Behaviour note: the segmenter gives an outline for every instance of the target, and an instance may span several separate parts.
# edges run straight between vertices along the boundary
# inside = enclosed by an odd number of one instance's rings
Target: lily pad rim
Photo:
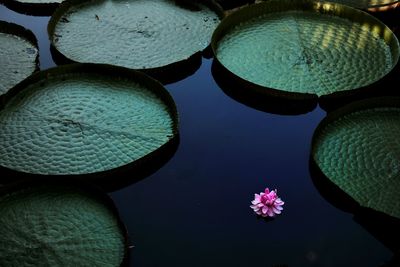
[[[28,41],[33,45],[38,48],[38,42],[36,37],[31,30],[28,29],[18,24],[6,21],[0,20],[0,32],[3,33],[14,35],[16,35]]]
[[[54,53],[57,53],[57,56],[61,58],[68,63],[80,63],[70,58],[57,49],[57,46],[55,40],[55,30],[56,26],[61,19],[68,10],[73,6],[77,5],[81,5],[92,2],[96,1],[100,2],[105,0],[65,0],[58,6],[51,16],[48,23],[47,28],[48,37],[50,42],[50,45]],[[196,56],[200,56],[209,48],[211,44],[211,40],[209,40],[207,47],[192,54],[187,56],[187,58],[181,60],[175,61],[165,65],[157,67],[149,68],[136,68],[132,70],[142,71],[146,73],[150,73],[155,74],[160,73],[166,70],[172,70],[179,67],[183,62],[187,61]],[[225,13],[222,7],[214,0],[200,0],[200,3],[205,5],[218,16],[221,21],[225,17]],[[176,2],[175,5],[180,6]],[[167,0],[173,2],[173,0]]]
[[[383,29],[386,34],[381,33],[383,39],[390,48],[392,55],[395,55],[391,70],[379,79],[361,87],[339,91],[319,96],[314,93],[291,92],[276,88],[260,85],[244,79],[238,75],[234,74],[219,61],[220,64],[233,75],[238,77],[246,84],[254,88],[259,92],[268,89],[274,94],[279,95],[285,98],[294,99],[302,98],[301,95],[307,99],[313,98],[322,99],[325,101],[330,101],[330,99],[343,98],[348,96],[361,95],[365,92],[373,90],[381,82],[386,80],[388,76],[392,75],[398,65],[400,65],[400,43],[396,36],[390,28],[378,19],[366,12],[352,7],[336,3],[328,2],[320,2],[309,0],[269,0],[267,1],[254,4],[242,8],[223,18],[212,35],[211,46],[214,56],[214,60],[218,60],[218,56],[217,51],[219,42],[223,37],[228,32],[238,24],[253,18],[267,13],[282,12],[294,10],[314,12],[342,17],[352,21],[373,23]]]

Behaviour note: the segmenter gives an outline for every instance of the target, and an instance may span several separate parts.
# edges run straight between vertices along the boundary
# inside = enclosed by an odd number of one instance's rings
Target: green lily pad
[[[313,94],[319,96],[333,94],[339,92],[351,92],[352,90],[366,87],[378,81],[390,72],[398,62],[399,56],[399,42],[391,30],[375,18],[361,11],[343,5],[308,1],[281,0],[266,2],[246,7],[237,11],[224,19],[214,33],[212,43],[213,50],[217,60],[228,70],[233,74],[252,84],[265,88],[276,89],[284,93],[292,93]]]
[[[172,141],[178,133],[178,119],[175,105],[171,97],[161,84],[141,73],[123,68],[106,65],[84,64],[75,64],[55,68],[35,74],[24,81],[15,90],[0,113],[0,166],[20,172],[42,175],[81,175],[109,171],[154,156],[154,153]]]
[[[3,192],[0,196],[0,261],[2,266],[90,266],[119,267],[126,257],[127,249],[126,232],[116,212],[114,205],[107,196],[70,186],[46,185],[23,187]]]
[[[370,208],[400,218],[400,197],[399,193],[400,187],[400,145],[398,135],[400,131],[400,98],[381,98],[357,102],[349,105],[329,114],[320,124],[314,134],[312,148],[312,158],[325,176],[362,206]]]
[[[74,62],[103,63],[126,67],[133,69],[155,69],[186,60],[198,52],[202,51],[209,45],[212,33],[220,20],[215,7],[204,4],[178,4],[171,0],[149,0],[145,1],[139,0],[117,1],[108,0],[104,1],[97,0],[93,1],[70,0],[65,2],[56,10],[49,23],[48,29],[52,46],[64,57]]]
[[[10,89],[17,84],[30,75],[38,69],[38,61],[39,53],[36,38],[32,32],[18,25],[2,21],[0,21],[0,60],[1,64],[0,73],[0,96],[6,93]]]

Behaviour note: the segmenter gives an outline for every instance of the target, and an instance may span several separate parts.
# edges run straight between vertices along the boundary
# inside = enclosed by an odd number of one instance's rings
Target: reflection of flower
[[[260,194],[255,194],[255,199],[250,203],[254,204],[250,206],[254,211],[257,215],[259,215],[263,217],[273,217],[277,214],[280,214],[283,209],[284,202],[277,196],[277,189],[270,191],[269,192],[269,188],[265,188],[265,192],[261,192]]]

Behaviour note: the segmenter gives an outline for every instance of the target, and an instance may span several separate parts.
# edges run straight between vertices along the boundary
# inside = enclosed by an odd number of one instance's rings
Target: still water
[[[230,267],[263,266],[322,266],[326,267],[345,266],[378,267],[389,261],[393,255],[385,240],[385,236],[376,237],[375,231],[379,226],[372,221],[367,228],[362,220],[354,220],[354,216],[336,207],[335,200],[328,202],[315,186],[310,174],[309,157],[312,134],[318,124],[326,114],[320,107],[304,115],[279,115],[260,111],[240,103],[226,95],[219,87],[211,74],[212,59],[203,59],[202,65],[195,74],[183,80],[166,86],[176,103],[180,117],[180,143],[174,156],[160,169],[153,174],[131,185],[110,194],[117,206],[129,233],[132,246],[130,266],[141,267],[173,266]],[[0,5],[0,19],[22,25],[32,31],[39,41],[40,57],[40,69],[46,69],[55,65],[51,57],[46,28],[49,18],[29,16],[16,13]],[[275,219],[267,221],[257,218],[249,206],[254,194],[263,191],[265,187],[278,190],[278,194],[285,202],[283,213]]]

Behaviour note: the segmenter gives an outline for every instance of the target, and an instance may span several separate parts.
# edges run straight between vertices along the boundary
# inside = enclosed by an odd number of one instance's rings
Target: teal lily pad
[[[92,1],[68,0],[61,5],[52,16],[48,28],[50,39],[53,47],[64,57],[73,62],[100,63],[110,64],[135,69],[155,69],[165,67],[188,59],[193,55],[204,50],[210,43],[212,33],[219,22],[222,11],[214,4],[204,4],[208,1],[189,4],[189,1],[155,0],[139,1],[141,0],[113,1],[109,0],[103,1],[96,0]]]
[[[32,32],[16,24],[0,21],[0,60],[1,64],[0,73],[0,95],[7,93],[11,88],[33,73],[38,70],[38,62],[39,52],[36,38]]]
[[[400,144],[398,136],[400,129],[400,98],[379,98],[353,103],[329,114],[320,124],[314,134],[312,148],[312,158],[325,176],[356,201],[359,205],[379,211],[400,219],[400,197],[398,193],[400,189]]]
[[[41,175],[78,175],[93,174],[108,171],[154,157],[156,152],[171,142],[178,135],[178,117],[174,101],[161,84],[141,73],[124,68],[107,65],[75,64],[55,68],[35,74],[27,79],[15,89],[0,112],[0,166],[19,172]]]
[[[46,185],[34,185],[3,188],[0,197],[0,261],[2,266],[90,266],[119,267],[127,257],[127,245],[126,230],[119,218],[115,207],[112,202],[107,196],[92,190],[84,189],[74,186],[48,184]]]
[[[284,94],[312,94],[318,96],[327,96],[339,93],[354,94],[355,89],[362,89],[372,85],[383,78],[393,70],[399,59],[399,42],[391,30],[381,22],[366,13],[344,5],[322,2],[287,0],[273,0],[243,8],[226,17],[217,28],[213,34],[212,45],[216,58],[228,71],[246,81],[261,88],[275,89]]]

